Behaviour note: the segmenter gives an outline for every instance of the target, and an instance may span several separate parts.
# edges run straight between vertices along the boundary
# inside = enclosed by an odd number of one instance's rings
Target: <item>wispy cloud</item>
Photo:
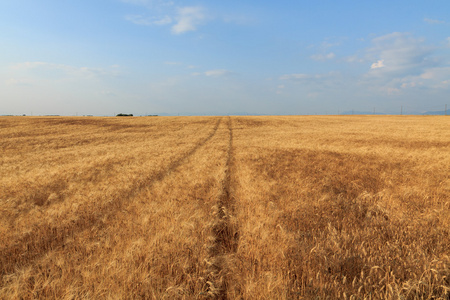
[[[354,55],[348,56],[343,59],[343,61],[347,62],[348,63],[364,63],[365,61],[365,59],[356,54]]]
[[[200,67],[195,65],[194,65],[176,61],[168,61],[164,62],[164,64],[169,66],[176,67],[181,67],[187,69],[196,69]]]
[[[127,4],[143,7],[142,13],[125,15],[125,20],[137,25],[146,26],[166,26],[170,27],[171,33],[177,35],[198,30],[203,25],[214,20],[219,20],[225,23],[233,23],[239,25],[247,25],[255,23],[255,19],[246,14],[220,13],[210,12],[205,6],[191,6],[179,5],[178,1],[156,0],[119,0]]]
[[[376,69],[380,68],[385,67],[384,62],[384,60],[380,60],[376,62],[371,65],[371,69]]]
[[[315,53],[309,56],[312,60],[324,62],[337,58],[335,52],[331,51],[331,48],[335,48],[341,46],[345,40],[347,38],[341,37],[328,37],[323,40],[320,44],[312,44],[307,48],[315,50],[316,53]]]
[[[126,20],[131,22],[137,25],[142,25],[146,26],[153,25],[152,19],[151,21],[149,17],[147,17],[140,15],[126,15],[125,18]]]
[[[147,0],[121,0],[121,2],[137,5],[147,5],[151,2],[153,1]]]
[[[425,84],[430,87],[435,88],[450,88],[450,67],[446,66],[438,67],[428,69],[424,72],[418,76],[407,78],[410,82],[417,82]]]
[[[153,25],[161,26],[170,24],[173,22],[172,18],[166,15],[167,16],[157,17],[152,17],[141,15],[126,15],[125,18],[126,20],[138,25],[150,26]]]
[[[19,63],[12,66],[11,68],[14,69],[32,69],[40,67],[44,67],[50,65],[49,63],[43,62],[22,62],[24,63]],[[50,64],[53,65],[55,64]]]
[[[108,77],[112,77],[120,75],[119,66],[112,66],[108,68],[77,67],[69,65],[44,62],[24,62],[16,64],[11,67],[12,70],[21,71],[34,70],[38,72],[43,72],[48,75],[57,75],[54,77],[61,77],[61,75],[76,77],[91,78],[96,78],[108,76]]]
[[[174,66],[178,66],[183,65],[183,63],[174,61],[168,61],[164,62],[164,64]]]
[[[276,90],[276,94],[280,94],[279,95],[283,94],[283,90],[285,89],[285,85],[281,84],[283,85],[278,85]]]
[[[443,58],[439,58],[435,53],[439,50],[439,46],[433,46],[427,45],[425,39],[414,37],[412,34],[395,32],[390,34],[379,37],[372,40],[373,47],[367,50],[366,61],[373,62],[365,75],[361,77],[360,84],[380,93],[385,95],[394,96],[405,95],[409,93],[431,89],[449,89],[450,87],[446,82],[450,77],[450,68],[447,63]]]
[[[154,19],[153,24],[161,26],[164,25],[171,24],[173,22],[172,18],[166,15],[166,16],[163,17],[155,20]]]
[[[230,71],[225,69],[218,69],[214,70],[211,70],[204,72],[205,75],[209,77],[225,77],[233,74],[234,73]]]
[[[205,75],[203,76],[219,78],[220,77],[227,77],[232,75],[236,73],[233,72],[225,69],[213,69],[215,70],[210,70],[203,72],[195,72],[190,75],[196,76]]]
[[[305,81],[318,80],[327,78],[331,78],[340,76],[340,72],[327,72],[329,73],[319,74],[309,74],[301,73],[287,74],[280,76],[280,80],[301,81]]]
[[[450,89],[450,71],[449,62],[443,57],[438,56],[440,48],[447,47],[443,44],[450,42],[450,38],[438,46],[428,44],[425,39],[406,33],[395,32],[390,34],[372,38],[370,48],[358,50],[356,54],[344,60],[349,63],[357,62],[363,64],[367,64],[367,69],[360,68],[361,73],[357,74],[342,73],[338,72],[314,73],[301,72],[286,74],[279,77],[280,81],[287,86],[286,91],[294,91],[303,95],[314,95],[318,92],[322,95],[333,93],[333,95],[348,95],[348,91],[352,91],[353,95],[359,94],[363,97],[373,97],[374,95],[394,97],[404,97],[418,94],[427,90],[431,90],[437,94],[437,90]],[[326,59],[324,56],[313,57],[317,59]],[[277,93],[281,93],[282,89],[277,88]],[[328,91],[323,93],[320,91]]]
[[[199,25],[203,23],[206,18],[205,9],[202,7],[199,6],[195,7],[183,7],[177,9],[177,14],[175,18],[177,22],[172,28],[172,32],[175,34],[179,34],[184,33],[190,31],[195,31]]]
[[[325,54],[316,54],[311,56],[310,58],[317,61],[325,61],[330,60],[335,58],[337,56],[332,52]]]
[[[146,7],[152,9],[160,9],[164,7],[169,7],[174,5],[174,3],[173,1],[163,0],[120,0],[121,2],[130,4],[140,6]]]
[[[315,94],[326,89],[329,93],[332,91],[336,91],[346,89],[343,87],[348,87],[349,83],[353,82],[355,81],[351,78],[344,76],[339,72],[331,71],[332,72],[311,74],[301,73],[286,74],[279,77],[279,80],[286,82],[281,85],[283,89],[278,88],[277,93],[280,94],[285,90],[289,93],[296,91],[295,93],[301,93],[302,95],[311,94]],[[308,98],[314,98],[317,96],[311,97],[308,96]]]
[[[433,24],[444,24],[447,22],[443,21],[434,19],[427,18],[424,18],[424,20],[426,23]]]
[[[141,14],[127,14],[124,19],[137,25],[148,26],[171,26],[171,32],[176,35],[192,31],[196,31],[200,25],[204,24],[211,17],[206,14],[206,9],[201,6],[175,6],[174,2],[170,1],[157,0],[122,0],[122,2],[145,7],[146,11]]]
[[[295,74],[286,74],[281,76],[280,79],[281,80],[301,80],[313,78],[313,77],[315,77],[308,74],[299,73]]]
[[[225,23],[231,23],[239,25],[251,25],[257,23],[256,18],[252,17],[247,14],[227,14],[223,16],[222,19]]]
[[[421,73],[426,69],[436,65],[436,61],[431,55],[433,52],[434,48],[426,45],[423,39],[414,37],[408,33],[395,32],[390,34],[375,38],[372,42],[374,46],[368,50],[368,56],[376,60],[371,66],[369,75],[379,77],[402,77],[408,75],[416,75]]]

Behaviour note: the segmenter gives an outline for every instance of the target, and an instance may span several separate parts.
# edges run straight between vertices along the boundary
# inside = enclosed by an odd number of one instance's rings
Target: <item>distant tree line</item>
[[[133,114],[126,114],[120,113],[115,116],[119,117],[133,117]]]

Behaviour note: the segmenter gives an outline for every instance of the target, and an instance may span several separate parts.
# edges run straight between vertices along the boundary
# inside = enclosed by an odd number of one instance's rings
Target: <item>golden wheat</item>
[[[237,273],[242,278],[230,292],[231,297],[276,299],[281,298],[389,298],[423,299],[433,297],[445,299],[449,294],[450,240],[449,195],[450,143],[449,120],[444,118],[400,117],[271,117],[237,118],[236,142],[236,157],[239,167],[236,176],[241,181],[236,196],[239,201],[240,246],[237,253],[241,268]]]
[[[0,117],[0,299],[57,299],[208,299],[316,299],[447,299],[450,295],[450,120],[444,117],[395,116],[304,116],[300,117],[163,117],[117,118],[22,117]]]

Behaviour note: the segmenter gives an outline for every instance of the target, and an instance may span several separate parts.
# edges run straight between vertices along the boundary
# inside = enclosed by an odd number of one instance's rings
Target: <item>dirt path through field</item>
[[[233,130],[231,116],[228,120],[229,141],[228,143],[227,160],[222,188],[222,192],[214,208],[214,213],[215,219],[211,229],[212,240],[209,250],[209,282],[208,292],[214,299],[227,299],[227,287],[232,279],[233,259],[233,255],[236,251],[238,245],[239,237],[238,227],[234,217],[234,208],[235,202],[233,188],[233,176],[235,164],[233,150]]]

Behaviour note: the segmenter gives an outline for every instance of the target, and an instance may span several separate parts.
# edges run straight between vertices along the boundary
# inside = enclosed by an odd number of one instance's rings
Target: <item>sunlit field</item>
[[[337,116],[233,117],[0,117],[0,299],[343,299],[450,299],[450,116]]]

